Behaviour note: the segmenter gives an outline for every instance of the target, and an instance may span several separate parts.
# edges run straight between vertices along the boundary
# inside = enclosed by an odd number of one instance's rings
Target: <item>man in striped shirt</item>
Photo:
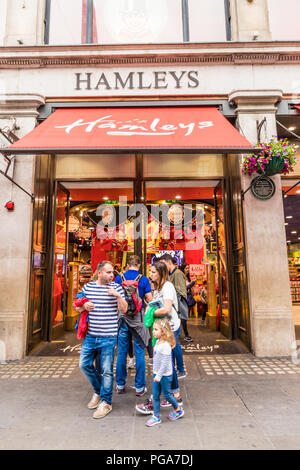
[[[89,319],[88,332],[84,340],[81,351],[79,365],[81,370],[90,382],[94,390],[94,394],[88,405],[89,410],[97,408],[93,415],[93,418],[102,418],[112,410],[113,378],[113,367],[118,330],[118,312],[125,313],[128,307],[123,289],[121,286],[113,282],[114,275],[113,264],[108,261],[103,261],[97,266],[98,276],[97,281],[91,282],[84,286],[81,293],[89,301],[84,304],[83,309],[89,311]],[[100,352],[101,376],[94,366],[94,360]]]

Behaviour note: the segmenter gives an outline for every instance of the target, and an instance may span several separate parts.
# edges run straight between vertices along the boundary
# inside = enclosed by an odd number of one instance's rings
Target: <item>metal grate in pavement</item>
[[[291,375],[300,374],[300,364],[294,363],[291,359],[283,358],[260,359],[250,355],[222,355],[218,356],[204,356],[198,357],[197,363],[207,376],[258,376]]]
[[[0,381],[3,379],[58,379],[60,378],[65,379],[70,377],[73,372],[79,370],[79,358],[74,357],[64,358],[52,357],[48,358],[42,357],[44,358],[31,358],[25,361],[15,362],[0,363]],[[152,376],[152,366],[146,366],[146,376]],[[132,369],[128,369],[128,377],[135,375],[135,367]],[[114,365],[114,373],[116,369],[116,362]]]
[[[192,358],[190,357],[186,362],[188,373],[190,363],[196,362],[201,371],[208,377],[259,376],[263,377],[280,375],[285,376],[292,376],[300,373],[300,364],[287,358],[262,359],[256,358],[250,354],[230,355],[199,356]],[[44,358],[30,358],[24,361],[16,362],[0,363],[0,381],[4,379],[68,379],[74,372],[79,370],[78,365],[78,358],[72,357],[66,358],[54,357]],[[146,368],[146,377],[152,377],[152,367],[148,365]],[[128,377],[135,375],[135,368],[133,369],[128,369]]]
[[[4,364],[0,364],[0,379],[30,379],[69,378],[72,373],[78,368],[78,358],[52,358],[48,360],[43,359],[41,360],[29,360],[25,362],[9,362]]]

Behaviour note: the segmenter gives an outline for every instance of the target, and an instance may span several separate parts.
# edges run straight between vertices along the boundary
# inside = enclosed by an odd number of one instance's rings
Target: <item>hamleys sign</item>
[[[148,120],[138,118],[134,118],[130,120],[122,121],[115,119],[114,120],[112,115],[108,115],[99,118],[91,122],[85,122],[82,118],[68,124],[55,127],[59,129],[65,129],[66,134],[69,134],[77,128],[82,127],[83,132],[87,133],[91,133],[96,129],[102,129],[106,135],[115,136],[160,136],[173,135],[178,132],[181,132],[183,136],[190,136],[195,130],[213,126],[215,125],[212,121],[190,122],[180,122],[176,121],[170,122],[163,121],[158,117]]]
[[[144,107],[94,108],[59,108],[29,134],[25,136],[9,148],[13,149],[17,148],[34,150],[39,149],[70,152],[75,148],[77,152],[83,150],[102,151],[123,149],[133,151],[141,149],[190,149],[195,150],[203,148],[211,149],[226,148],[247,148],[251,145],[229,122],[215,107]]]

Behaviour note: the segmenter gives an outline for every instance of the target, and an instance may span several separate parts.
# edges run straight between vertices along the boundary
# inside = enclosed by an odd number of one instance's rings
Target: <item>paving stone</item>
[[[205,449],[223,449],[221,450],[232,449],[240,450],[245,449],[255,450],[262,449],[273,449],[274,447],[270,439],[265,435],[263,430],[252,416],[234,416],[230,419],[224,419],[224,416],[216,415],[216,416],[196,418],[198,424],[201,437],[202,437]]]
[[[300,450],[300,434],[297,435],[289,436],[281,435],[279,436],[281,437],[270,435],[269,437],[273,444],[276,450]]]
[[[276,437],[283,436],[291,436],[300,435],[300,416],[296,416],[292,414],[279,415],[274,413],[267,416],[259,414],[255,416],[256,421],[260,427],[264,431],[265,435],[270,436]]]
[[[235,354],[231,356],[199,356],[195,355],[186,359],[187,377],[179,382],[184,402],[185,417],[175,423],[167,419],[171,408],[161,409],[162,424],[151,429],[145,426],[148,416],[139,415],[134,408],[136,404],[144,401],[151,394],[151,368],[147,376],[149,391],[145,397],[137,398],[130,387],[134,382],[134,372],[128,376],[128,394],[113,397],[113,412],[103,419],[97,420],[92,418],[93,411],[87,409],[87,404],[91,397],[92,389],[78,367],[78,358],[63,358],[58,361],[55,357],[31,358],[13,365],[0,365],[6,369],[0,380],[0,449],[152,449],[165,450],[174,448],[174,437],[178,449],[300,449],[300,374],[242,375],[236,374],[246,361],[248,367],[266,369],[275,363],[281,371],[288,361],[261,361],[250,355]],[[63,377],[63,372],[75,359],[76,363],[68,378]],[[235,372],[231,375],[217,375],[227,368]],[[51,369],[51,377],[43,378],[44,371]],[[208,367],[213,369],[213,377],[207,376]],[[30,375],[26,380],[21,375]]]

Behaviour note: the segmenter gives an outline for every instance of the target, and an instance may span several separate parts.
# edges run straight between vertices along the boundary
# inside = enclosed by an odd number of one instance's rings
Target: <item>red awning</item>
[[[152,152],[158,150],[171,152],[178,151],[187,152],[236,153],[253,151],[253,147],[223,115],[214,107],[146,107],[142,108],[78,108],[58,109],[31,132],[12,145],[7,149],[9,153],[91,153],[130,152],[140,150]]]

